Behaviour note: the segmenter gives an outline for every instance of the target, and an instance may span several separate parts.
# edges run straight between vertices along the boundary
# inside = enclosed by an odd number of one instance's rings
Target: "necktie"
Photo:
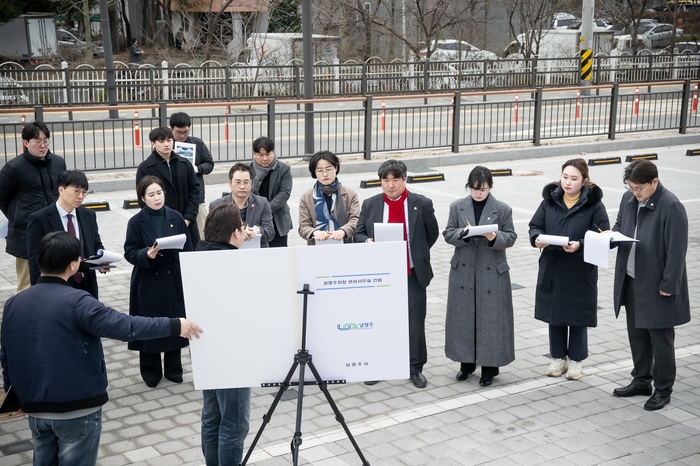
[[[67,232],[74,237],[77,237],[74,223],[73,222],[73,214],[66,214],[67,220]],[[77,272],[73,275],[73,279],[76,284],[80,284],[83,279],[83,275],[81,272]]]

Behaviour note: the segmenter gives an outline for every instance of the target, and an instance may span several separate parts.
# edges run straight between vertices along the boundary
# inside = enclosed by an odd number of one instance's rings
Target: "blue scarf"
[[[316,225],[316,229],[323,231],[335,231],[347,223],[347,212],[339,194],[340,189],[342,186],[337,178],[332,184],[325,186],[317,181],[314,186],[313,193],[313,199],[315,207]],[[331,197],[331,209],[329,211],[325,196],[327,195]]]

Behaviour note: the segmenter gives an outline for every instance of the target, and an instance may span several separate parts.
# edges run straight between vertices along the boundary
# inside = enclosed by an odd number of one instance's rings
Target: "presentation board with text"
[[[301,345],[303,295],[297,293],[306,283],[314,294],[308,296],[307,333],[306,346],[323,380],[345,380],[352,382],[371,380],[405,379],[409,377],[408,310],[407,298],[406,246],[404,242],[345,244],[323,247],[298,247],[180,253],[187,317],[205,330],[200,339],[191,340],[190,345],[195,389],[249,387],[283,381]],[[313,375],[307,369],[305,379],[313,381]]]

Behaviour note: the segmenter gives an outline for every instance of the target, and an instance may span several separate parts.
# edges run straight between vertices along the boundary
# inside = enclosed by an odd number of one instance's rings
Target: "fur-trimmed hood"
[[[547,185],[543,188],[542,195],[543,199],[548,203],[553,204],[562,202],[564,191],[560,187],[560,182],[554,182]],[[601,201],[603,197],[603,192],[597,185],[593,184],[590,188],[584,186],[581,191],[581,199],[584,199],[585,203],[584,205],[593,205]]]

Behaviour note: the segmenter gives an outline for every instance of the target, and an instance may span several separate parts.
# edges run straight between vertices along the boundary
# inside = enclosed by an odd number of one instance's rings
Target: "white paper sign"
[[[599,232],[589,231],[586,232],[584,239],[585,243],[584,252],[584,261],[605,269],[609,267],[610,246],[612,241],[623,242],[623,241],[638,242],[638,240],[628,237],[618,232],[611,231]]]
[[[195,164],[196,148],[196,144],[175,141],[174,146],[174,151],[178,153],[179,156],[189,161],[193,165]]]
[[[538,236],[539,243],[544,244],[555,246],[568,246],[569,242],[569,237],[564,236],[550,235],[542,234]]]
[[[498,224],[487,224],[489,225],[468,226],[462,231],[468,231],[464,237],[480,236],[486,233],[494,233],[498,231]]]
[[[405,242],[349,244],[336,248],[293,247],[180,253],[187,317],[205,330],[200,339],[190,341],[190,347],[195,389],[256,387],[263,383],[283,382],[301,345],[303,295],[297,293],[307,283],[314,294],[308,296],[307,348],[312,355],[314,364],[324,380],[345,380],[349,382],[371,380],[405,379],[409,378],[408,310]],[[221,361],[235,361],[235,370],[221,370]],[[231,263],[246,273],[232,274]],[[313,381],[313,374],[307,369],[305,379]]]
[[[343,239],[337,240],[335,240],[329,237],[325,240],[319,241],[314,239],[314,244],[318,246],[333,245],[340,245],[344,244],[344,240]]]
[[[186,234],[178,234],[180,235],[169,236],[156,239],[156,245],[161,249],[176,249],[180,250],[183,248],[187,238]]]
[[[123,260],[123,256],[121,254],[101,249],[100,248],[94,256],[99,256],[98,258],[85,260],[85,262],[98,265],[101,265],[105,263],[110,263],[119,262]]]
[[[374,242],[389,242],[404,241],[404,225],[401,223],[374,223]]]
[[[244,241],[240,249],[257,249],[261,248],[261,234],[257,234],[256,236],[251,239],[247,241]]]

